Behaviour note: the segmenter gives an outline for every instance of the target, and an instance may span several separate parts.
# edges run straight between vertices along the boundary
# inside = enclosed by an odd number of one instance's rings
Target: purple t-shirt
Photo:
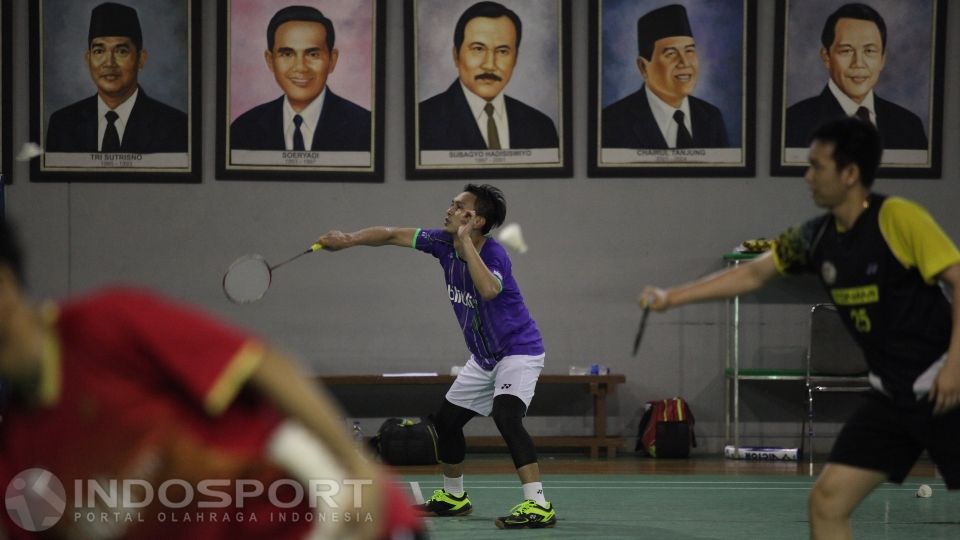
[[[435,256],[443,268],[449,298],[462,331],[468,348],[481,368],[490,371],[504,356],[519,355],[540,355],[545,353],[540,333],[525,305],[518,286],[512,274],[511,262],[504,248],[494,238],[487,238],[480,251],[480,257],[490,271],[502,284],[502,291],[492,300],[484,302],[475,288],[466,262],[458,257],[454,248],[452,235],[438,229],[419,229],[414,237],[413,248]]]

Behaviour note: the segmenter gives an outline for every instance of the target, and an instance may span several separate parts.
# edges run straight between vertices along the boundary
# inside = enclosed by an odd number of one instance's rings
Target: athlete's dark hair
[[[276,31],[283,23],[294,21],[316,22],[321,24],[325,27],[326,33],[326,43],[328,52],[332,52],[334,47],[335,39],[335,33],[333,24],[331,20],[323,15],[322,12],[312,7],[295,5],[286,7],[278,11],[271,19],[268,24],[267,33],[268,50],[273,51]]]
[[[22,264],[22,257],[20,248],[15,236],[14,228],[4,219],[0,219],[0,264],[9,266],[13,272],[18,282],[23,283]]]
[[[481,232],[486,235],[490,230],[499,226],[504,222],[506,215],[506,203],[505,198],[501,190],[493,186],[486,184],[479,185],[473,184],[468,184],[464,186],[463,190],[476,196],[475,209],[477,214],[485,218],[486,222]]]
[[[498,3],[490,1],[483,1],[470,6],[460,17],[455,26],[454,41],[455,49],[459,52],[464,40],[465,28],[469,21],[477,17],[496,18],[503,16],[508,17],[514,24],[516,32],[516,39],[515,48],[519,51],[522,33],[522,24],[520,18],[515,12],[504,6]]]
[[[849,164],[854,163],[858,166],[860,173],[860,181],[865,187],[870,188],[874,182],[876,171],[880,163],[882,152],[881,138],[877,129],[872,123],[861,120],[855,117],[845,117],[824,124],[817,129],[810,139],[833,144],[833,159],[836,164],[837,170],[841,170]]]
[[[835,31],[837,22],[841,18],[848,18],[873,22],[877,25],[881,36],[882,52],[886,50],[887,31],[884,19],[875,9],[867,5],[859,3],[850,3],[842,6],[832,13],[827,19],[823,28],[821,36],[821,42],[824,48],[829,50],[835,38]]]

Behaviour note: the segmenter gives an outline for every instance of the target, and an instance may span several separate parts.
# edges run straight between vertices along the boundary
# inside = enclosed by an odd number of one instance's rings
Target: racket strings
[[[255,301],[263,297],[271,283],[271,269],[265,260],[260,255],[246,255],[239,258],[231,264],[223,278],[223,290],[229,300],[238,303],[247,303]]]

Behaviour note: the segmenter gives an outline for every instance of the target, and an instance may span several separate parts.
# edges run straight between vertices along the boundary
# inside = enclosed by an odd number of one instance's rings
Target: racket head
[[[252,303],[262,298],[270,287],[272,277],[270,267],[266,260],[259,254],[247,254],[238,258],[230,264],[222,279],[222,288],[227,298],[232,302],[240,304]]]

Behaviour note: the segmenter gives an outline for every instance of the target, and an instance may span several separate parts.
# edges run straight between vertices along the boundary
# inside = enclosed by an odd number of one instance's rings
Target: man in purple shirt
[[[556,515],[551,503],[545,500],[533,441],[521,423],[534,393],[545,355],[540,333],[525,306],[506,251],[496,240],[485,235],[505,221],[506,203],[502,192],[493,186],[468,184],[452,201],[441,229],[374,227],[351,233],[330,231],[318,239],[326,250],[334,251],[355,246],[378,246],[391,245],[409,247],[434,255],[443,268],[447,292],[471,356],[449,390],[435,420],[439,440],[439,455],[443,466],[444,488],[435,491],[430,499],[418,507],[427,516],[457,516],[472,513],[472,506],[463,487],[463,463],[465,456],[464,425],[477,414],[493,418],[510,451],[524,490],[524,501],[512,508],[510,515],[498,518],[495,523],[500,528],[539,528],[556,526]]]

